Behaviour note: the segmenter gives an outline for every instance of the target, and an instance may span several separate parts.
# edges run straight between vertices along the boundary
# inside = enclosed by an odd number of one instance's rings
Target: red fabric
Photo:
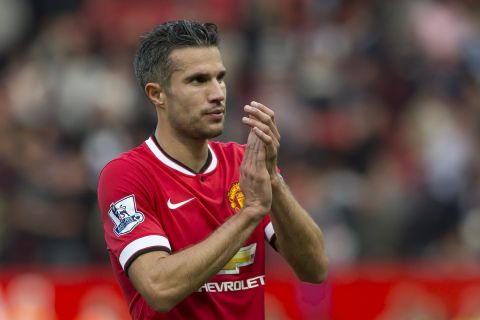
[[[239,181],[239,168],[245,148],[235,143],[210,142],[212,161],[203,174],[193,174],[170,159],[149,138],[150,144],[145,143],[110,162],[101,173],[98,188],[98,194],[104,227],[106,241],[114,271],[129,304],[130,311],[134,319],[264,319],[264,259],[265,251],[264,230],[269,221],[268,217],[256,229],[243,246],[255,246],[253,264],[238,267],[238,274],[219,274],[214,277],[198,292],[193,293],[167,314],[161,314],[152,310],[131,284],[118,258],[133,241],[151,236],[167,240],[173,253],[203,240],[229,218],[238,212],[239,197],[229,197]],[[123,219],[123,226],[119,221],[115,222],[115,217],[112,210],[121,211],[122,206],[128,205],[124,200],[135,201],[135,209],[125,208],[131,216],[136,215],[143,218],[135,221]],[[128,256],[133,259],[136,253],[152,246],[139,244],[133,248]],[[172,209],[167,204],[169,200],[175,204],[190,200],[178,208]],[[156,250],[167,250],[164,243],[158,243]]]

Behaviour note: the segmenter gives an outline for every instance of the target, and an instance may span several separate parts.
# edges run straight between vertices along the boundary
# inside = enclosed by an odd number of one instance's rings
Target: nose
[[[223,81],[219,81],[215,79],[216,80],[213,80],[208,93],[208,100],[211,102],[222,102],[225,100],[226,96],[226,89],[225,84]]]

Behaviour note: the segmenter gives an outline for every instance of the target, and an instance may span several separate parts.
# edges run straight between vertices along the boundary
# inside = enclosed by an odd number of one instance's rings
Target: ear
[[[154,107],[164,108],[165,99],[165,95],[163,89],[160,84],[154,82],[150,82],[145,85],[145,93],[150,101],[156,106]]]

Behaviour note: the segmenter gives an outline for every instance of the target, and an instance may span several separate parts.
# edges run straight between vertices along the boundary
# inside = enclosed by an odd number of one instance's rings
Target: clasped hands
[[[264,105],[254,101],[244,107],[244,111],[249,115],[242,118],[242,122],[251,128],[248,138],[244,155],[240,170],[240,182],[241,188],[245,196],[245,207],[252,207],[258,209],[262,216],[266,214],[270,211],[272,200],[272,181],[278,177],[277,168],[277,157],[280,144],[280,136],[275,122],[274,111]]]

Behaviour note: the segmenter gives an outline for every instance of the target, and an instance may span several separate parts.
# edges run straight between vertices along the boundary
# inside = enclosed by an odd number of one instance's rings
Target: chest
[[[199,174],[194,176],[176,175],[166,175],[155,177],[154,186],[155,210],[158,221],[170,241],[173,251],[179,250],[185,247],[199,242],[209,235],[228,219],[242,209],[244,199],[239,184],[239,169],[223,170],[219,169],[209,174]]]

